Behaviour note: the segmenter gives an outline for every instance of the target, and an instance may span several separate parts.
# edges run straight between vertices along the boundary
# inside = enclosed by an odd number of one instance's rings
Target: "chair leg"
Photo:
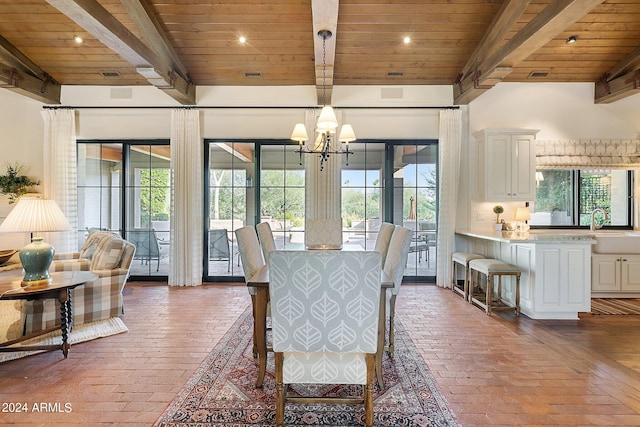
[[[390,356],[393,357],[394,353],[394,331],[395,309],[396,295],[392,294],[390,298],[390,312],[389,316],[390,320],[389,327],[389,349],[388,351]]]
[[[369,427],[373,426],[374,411],[373,398],[373,393],[375,377],[375,358],[374,354],[366,354],[366,360],[367,370],[366,383],[364,393],[365,426]]]
[[[252,354],[254,359],[258,357],[258,353],[256,343],[256,324],[255,319],[256,315],[255,308],[256,303],[256,299],[255,295],[251,295],[252,305],[252,313],[254,321],[253,322],[253,337],[252,341],[253,343],[252,350]]]
[[[275,381],[276,395],[275,426],[284,426],[284,420],[285,396],[283,382],[283,353],[279,352],[274,353],[275,361]]]

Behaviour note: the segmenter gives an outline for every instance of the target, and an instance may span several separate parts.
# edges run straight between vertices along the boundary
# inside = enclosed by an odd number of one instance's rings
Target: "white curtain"
[[[200,112],[196,109],[173,109],[171,117],[171,168],[173,181],[172,208],[172,214],[170,220],[170,230],[171,241],[169,258],[170,262],[169,281],[169,286],[196,286],[202,284],[203,264],[203,206],[202,202],[203,186],[203,144],[200,134]]]
[[[47,241],[53,245],[58,253],[77,251],[78,247],[77,229],[78,225],[77,180],[77,168],[75,110],[69,109],[44,109],[42,113],[44,124],[44,146],[43,153],[44,167],[43,176],[44,198],[55,200],[66,217],[73,229],[72,231],[51,233],[46,237]]]
[[[540,169],[586,169],[591,168],[614,169],[635,169],[640,167],[640,140],[604,139],[572,139],[568,140],[536,140],[536,167]]]
[[[454,249],[457,204],[460,163],[460,153],[462,134],[462,111],[458,109],[447,109],[440,112],[439,129],[439,199],[437,253],[437,273],[436,284],[441,287],[449,287],[451,282],[450,259]]]
[[[342,156],[334,153],[325,163],[321,172],[319,154],[304,154],[306,197],[305,219],[341,219],[341,184]],[[315,131],[317,116],[320,111],[315,109],[306,109],[305,126],[308,130],[310,140],[305,144],[314,144],[317,135]],[[341,113],[336,110],[337,121],[341,123]],[[335,137],[340,133],[338,128]]]

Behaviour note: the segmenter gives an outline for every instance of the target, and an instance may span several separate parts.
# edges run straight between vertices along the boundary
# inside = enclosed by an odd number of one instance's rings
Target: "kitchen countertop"
[[[516,231],[471,230],[459,229],[456,234],[504,243],[557,243],[574,243],[596,244],[595,235],[590,233],[563,233],[561,229],[556,233],[543,232],[543,233]]]

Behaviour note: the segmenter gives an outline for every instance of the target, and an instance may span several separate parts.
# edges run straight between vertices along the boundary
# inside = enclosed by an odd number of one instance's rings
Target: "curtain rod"
[[[297,109],[320,108],[322,106],[233,106],[71,106],[45,105],[42,109]],[[356,109],[363,109],[367,110],[378,109],[459,109],[461,106],[389,106],[385,107],[381,106],[333,106],[337,110]]]

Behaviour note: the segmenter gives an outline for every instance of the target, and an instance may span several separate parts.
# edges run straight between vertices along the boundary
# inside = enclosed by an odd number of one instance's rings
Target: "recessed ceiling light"
[[[78,36],[79,35],[75,35],[74,34],[73,39],[77,44],[79,44],[83,43],[83,41],[82,37]]]
[[[242,36],[240,36],[238,40],[240,41],[238,42],[242,44],[246,43],[247,40],[246,37]]]
[[[409,36],[405,36],[403,39],[404,44],[409,44],[411,42],[411,38]]]
[[[578,37],[579,36],[573,35],[566,39],[566,44],[572,44],[576,42]]]

